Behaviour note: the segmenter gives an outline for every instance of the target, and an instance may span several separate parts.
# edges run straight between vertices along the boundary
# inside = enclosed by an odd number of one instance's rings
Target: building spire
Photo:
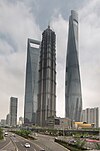
[[[48,29],[50,29],[50,20],[48,23]]]

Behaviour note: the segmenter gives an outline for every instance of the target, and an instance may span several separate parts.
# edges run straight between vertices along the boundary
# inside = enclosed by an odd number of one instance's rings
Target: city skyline
[[[26,51],[26,42],[28,37],[33,39],[37,39],[41,41],[41,32],[47,27],[49,20],[51,28],[56,32],[57,38],[57,116],[64,117],[65,113],[65,108],[64,110],[65,102],[65,86],[64,88],[65,80],[65,64],[67,44],[68,28],[68,18],[72,9],[76,10],[79,15],[79,33],[80,43],[79,47],[80,52],[79,53],[82,84],[83,108],[99,106],[100,107],[99,101],[100,95],[99,91],[100,89],[100,74],[99,70],[100,66],[100,43],[99,45],[100,33],[99,35],[100,29],[99,9],[100,1],[98,0],[91,0],[82,2],[81,0],[67,2],[64,0],[63,3],[60,0],[48,1],[43,0],[42,2],[36,2],[31,0],[27,1],[12,1],[6,0],[6,1],[0,0],[0,14],[2,14],[0,22],[0,60],[1,64],[0,69],[0,81],[1,79],[0,94],[1,98],[0,105],[0,119],[4,118],[9,111],[9,96],[17,96],[19,99],[18,115],[23,117],[24,111],[24,103],[25,77]]]

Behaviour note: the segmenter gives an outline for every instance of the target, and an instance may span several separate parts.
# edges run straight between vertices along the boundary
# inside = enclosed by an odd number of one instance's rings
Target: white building
[[[18,125],[21,126],[24,124],[24,118],[23,117],[19,117]]]
[[[87,123],[90,124],[94,123],[95,125],[94,126],[95,128],[99,127],[99,108],[97,107],[93,108],[86,108],[86,109],[82,111],[82,121]]]

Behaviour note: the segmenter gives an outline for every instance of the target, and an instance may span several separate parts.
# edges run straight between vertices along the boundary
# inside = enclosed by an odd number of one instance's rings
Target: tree
[[[3,139],[3,131],[0,127],[0,140]]]

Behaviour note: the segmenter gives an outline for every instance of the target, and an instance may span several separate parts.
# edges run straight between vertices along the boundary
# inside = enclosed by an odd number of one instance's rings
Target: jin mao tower
[[[41,126],[47,126],[47,122],[48,118],[54,118],[56,114],[56,52],[55,45],[56,37],[55,32],[50,29],[50,26],[48,26],[48,28],[42,33],[42,37],[41,48],[40,55],[39,72],[39,79],[38,86],[39,90],[38,97],[38,102],[37,119],[37,124]]]

